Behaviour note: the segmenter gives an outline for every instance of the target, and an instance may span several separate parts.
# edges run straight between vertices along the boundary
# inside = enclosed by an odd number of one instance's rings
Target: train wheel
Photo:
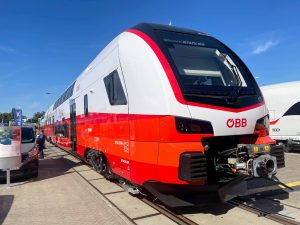
[[[116,179],[116,177],[114,173],[112,171],[109,165],[109,163],[104,154],[101,152],[94,150],[89,150],[86,156],[87,162],[92,166],[94,170],[98,172],[102,175],[107,179],[112,180]]]
[[[118,178],[116,174],[114,174],[110,166],[108,161],[106,159],[106,165],[105,163],[106,168],[105,173],[104,175],[106,179],[113,181],[113,180],[117,180],[117,178]]]
[[[89,150],[86,156],[87,162],[92,166],[95,171],[99,172],[103,171],[102,170],[103,165],[102,160],[103,162],[100,152],[93,150]]]

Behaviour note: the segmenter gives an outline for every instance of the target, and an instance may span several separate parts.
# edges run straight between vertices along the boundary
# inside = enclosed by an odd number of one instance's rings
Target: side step
[[[129,184],[124,181],[120,181],[120,184],[123,189],[133,195],[140,195],[138,194],[144,195],[139,189],[139,188],[133,185]]]
[[[217,192],[218,186],[214,185],[196,185],[192,186],[182,185],[169,184],[161,183],[153,181],[148,182],[144,183],[143,187],[155,197],[159,201],[164,204],[167,208],[178,209],[188,207],[204,206],[210,203],[219,203],[220,201],[219,197]]]

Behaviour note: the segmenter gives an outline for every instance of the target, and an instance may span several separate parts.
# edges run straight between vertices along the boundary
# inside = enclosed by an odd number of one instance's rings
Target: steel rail
[[[195,222],[182,215],[176,213],[168,209],[164,206],[158,203],[155,203],[152,199],[152,201],[146,198],[141,198],[142,201],[158,211],[162,214],[169,218],[170,219],[178,224],[183,225],[198,225]]]
[[[260,217],[264,217],[268,219],[272,220],[285,225],[300,225],[300,223],[298,222],[285,217],[283,215],[271,213],[248,205],[244,203],[239,202],[236,200],[231,200],[227,202],[229,204],[247,211],[258,215]]]

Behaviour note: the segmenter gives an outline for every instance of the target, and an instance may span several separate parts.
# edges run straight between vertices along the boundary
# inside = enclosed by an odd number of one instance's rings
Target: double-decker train
[[[277,159],[270,154],[274,142],[269,136],[269,118],[262,94],[252,74],[239,57],[225,45],[213,37],[197,31],[162,25],[142,23],[120,34],[109,44],[102,51],[48,110],[43,120],[43,125],[47,138],[60,147],[83,158],[107,178],[118,177],[136,187],[145,187],[149,190],[173,187],[181,188],[196,187],[211,187],[211,185],[227,183],[241,176],[252,177],[273,177],[277,171]]]

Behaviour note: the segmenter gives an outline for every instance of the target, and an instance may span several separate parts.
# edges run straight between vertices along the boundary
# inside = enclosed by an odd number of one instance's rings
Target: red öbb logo
[[[245,118],[240,118],[232,119],[234,118],[229,118],[226,123],[226,124],[229,128],[233,128],[233,127],[237,128],[242,127],[246,127],[247,125],[247,119]]]

